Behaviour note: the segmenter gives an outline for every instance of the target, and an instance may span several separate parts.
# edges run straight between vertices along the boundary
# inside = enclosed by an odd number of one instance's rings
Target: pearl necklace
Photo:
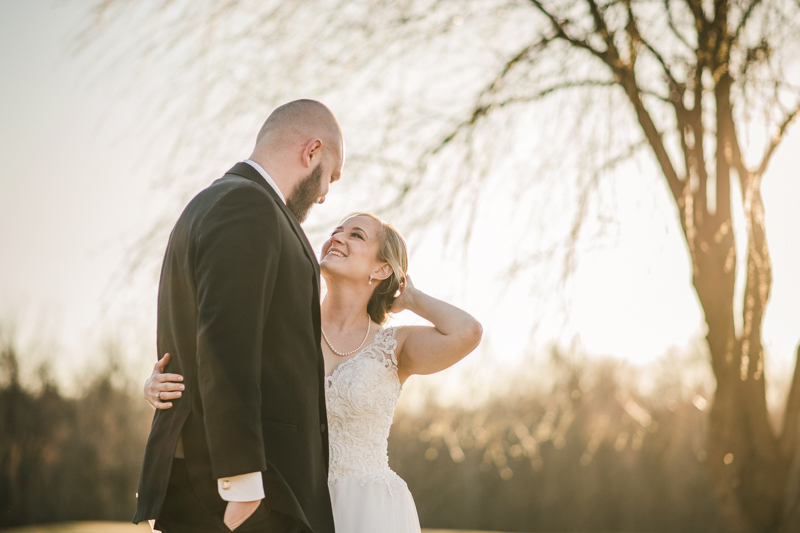
[[[324,331],[325,330],[321,327],[322,336],[331,350],[335,355],[343,357],[351,355],[359,351],[364,345],[368,339],[371,327],[371,320],[368,314],[368,327],[367,332],[362,342],[356,349],[349,352],[343,353],[336,350],[332,345]]]

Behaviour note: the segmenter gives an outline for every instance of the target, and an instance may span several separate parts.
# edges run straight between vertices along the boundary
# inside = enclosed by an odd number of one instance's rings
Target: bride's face
[[[362,280],[367,286],[370,275],[383,265],[377,258],[380,247],[378,236],[381,228],[379,223],[370,217],[362,216],[354,216],[344,221],[341,226],[337,227],[323,246],[321,255],[320,266],[323,275],[328,282],[333,278],[345,278],[355,280]]]

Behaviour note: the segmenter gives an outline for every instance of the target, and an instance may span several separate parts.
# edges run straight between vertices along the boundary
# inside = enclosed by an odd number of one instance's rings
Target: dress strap
[[[385,328],[381,331],[379,339],[376,343],[387,356],[388,354],[393,366],[397,367],[398,363],[396,353],[397,342],[395,338],[397,330],[399,330],[401,326],[394,326]]]

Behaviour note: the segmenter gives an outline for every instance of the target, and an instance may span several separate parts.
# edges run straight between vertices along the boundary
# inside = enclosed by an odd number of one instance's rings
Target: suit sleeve
[[[266,470],[266,466],[261,419],[261,364],[264,323],[276,278],[280,248],[280,237],[277,224],[277,208],[272,200],[251,187],[241,187],[228,192],[213,205],[200,222],[195,248],[195,267],[198,313],[197,364],[199,389],[213,476],[217,479]]]

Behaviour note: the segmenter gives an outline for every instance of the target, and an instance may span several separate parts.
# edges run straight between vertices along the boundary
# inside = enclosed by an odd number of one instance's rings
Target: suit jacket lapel
[[[316,284],[320,274],[320,269],[318,261],[305,233],[297,220],[285,204],[278,199],[280,207],[289,221],[296,235],[303,245],[305,253],[311,262],[314,268],[316,276],[315,279]]]
[[[316,275],[315,280],[319,278],[320,273],[319,266],[316,256],[305,234],[297,220],[275,191],[271,185],[261,176],[259,172],[247,163],[238,163],[225,174],[230,174],[245,178],[263,187],[273,198],[277,203],[288,220],[295,234],[302,244],[306,255],[313,265]]]

